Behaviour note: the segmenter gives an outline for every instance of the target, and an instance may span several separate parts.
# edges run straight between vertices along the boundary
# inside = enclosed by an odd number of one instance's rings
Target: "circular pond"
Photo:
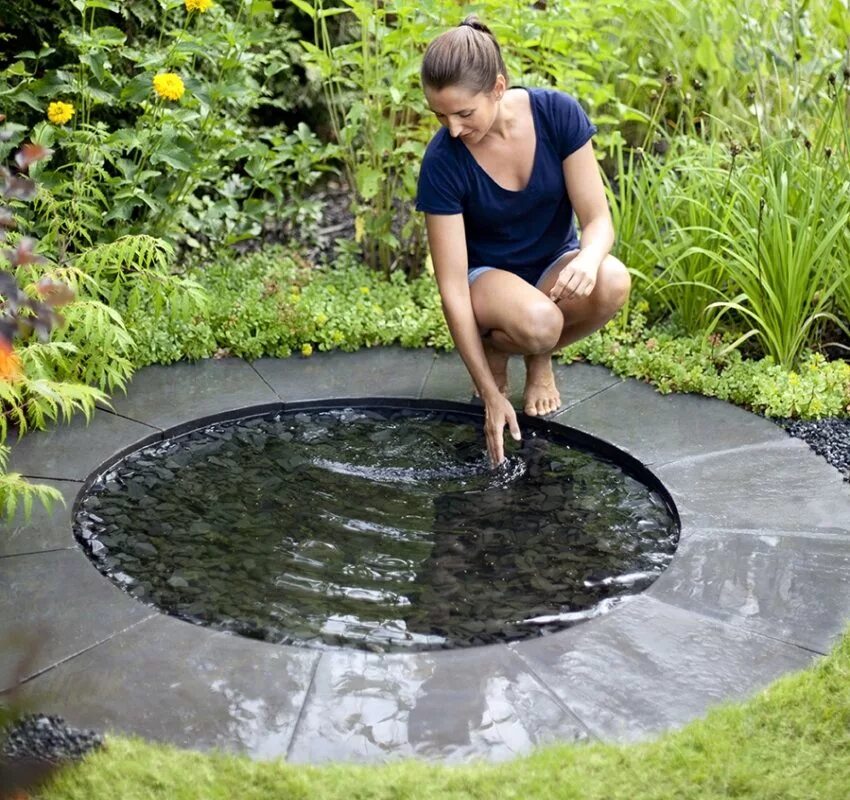
[[[678,538],[678,521],[669,497],[654,477],[630,457],[584,434],[541,420],[524,420],[522,443],[508,442],[506,463],[492,471],[487,461],[480,409],[435,404],[355,405],[327,403],[216,422],[132,452],[91,479],[75,510],[75,534],[99,569],[136,598],[184,620],[272,642],[317,647],[347,646],[383,652],[441,649],[502,642],[550,633],[602,613],[624,597],[644,590],[670,563]]]

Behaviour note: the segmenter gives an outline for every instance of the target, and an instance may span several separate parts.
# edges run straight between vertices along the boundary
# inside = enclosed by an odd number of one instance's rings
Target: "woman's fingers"
[[[504,459],[504,430],[506,423],[514,440],[521,440],[521,435],[515,411],[507,398],[501,398],[501,402],[485,406],[485,433],[488,451],[492,466],[498,466]]]
[[[550,299],[556,302],[561,299],[570,299],[574,297],[585,297],[591,294],[595,286],[596,278],[588,272],[571,262],[563,268],[557,280],[549,294]]]

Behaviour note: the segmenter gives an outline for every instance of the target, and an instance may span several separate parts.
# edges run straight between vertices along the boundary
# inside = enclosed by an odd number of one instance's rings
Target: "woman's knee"
[[[624,264],[613,256],[608,255],[603,262],[604,276],[604,291],[606,304],[613,313],[619,310],[626,302],[629,296],[631,287],[631,276]]]
[[[557,344],[563,330],[564,320],[563,315],[556,305],[550,301],[532,303],[523,315],[517,334],[518,343],[529,355],[543,353],[553,350]]]

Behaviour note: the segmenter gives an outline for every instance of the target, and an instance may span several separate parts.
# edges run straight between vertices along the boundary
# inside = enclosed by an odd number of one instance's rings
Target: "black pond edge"
[[[304,410],[319,411],[340,408],[393,408],[454,413],[484,424],[484,409],[482,405],[443,400],[387,397],[355,397],[317,400],[285,401],[245,406],[197,418],[147,436],[119,450],[103,462],[84,479],[71,508],[71,521],[74,526],[81,502],[86,498],[93,483],[114,465],[129,455],[159,442],[186,436],[218,423],[238,420],[263,419]],[[548,439],[600,456],[622,469],[625,474],[641,482],[660,495],[681,536],[681,519],[673,497],[658,477],[638,459],[608,441],[550,419],[535,417],[518,412],[517,418],[521,428],[547,434]]]

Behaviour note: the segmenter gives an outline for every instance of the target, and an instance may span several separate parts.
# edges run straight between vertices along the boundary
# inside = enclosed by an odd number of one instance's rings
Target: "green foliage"
[[[357,235],[367,264],[388,274],[399,265],[414,276],[422,266],[425,255],[421,220],[411,215],[399,198],[410,198],[415,194],[417,170],[430,132],[418,121],[424,108],[418,74],[425,27],[419,5],[407,0],[391,4],[346,0],[345,6],[327,6],[324,0],[292,0],[313,21],[313,41],[302,40],[306,61],[320,82],[349,185],[355,194],[352,206],[356,219]],[[328,19],[342,26],[343,36],[333,35]]]
[[[25,519],[29,519],[31,514],[33,501],[38,500],[50,513],[53,503],[58,501],[64,505],[64,499],[60,491],[51,486],[30,484],[18,473],[10,473],[6,472],[10,450],[7,445],[0,445],[0,511],[7,521],[15,517],[20,503]],[[4,723],[0,715],[0,729]]]
[[[728,401],[768,416],[816,419],[828,416],[843,417],[850,415],[850,364],[841,360],[829,362],[820,354],[805,353],[798,371],[787,370],[769,357],[757,360],[743,358],[739,351],[727,346],[735,337],[734,332],[709,336],[684,336],[681,330],[666,324],[646,327],[645,303],[638,304],[626,323],[611,323],[604,329],[566,348],[560,356],[565,364],[580,358],[608,367],[620,376],[637,378],[652,383],[661,393],[692,392]]]
[[[439,298],[429,276],[411,280],[398,271],[387,278],[362,265],[350,264],[343,269],[311,269],[280,248],[274,248],[242,258],[224,257],[210,265],[192,270],[190,274],[215,301],[191,320],[162,319],[162,326],[146,312],[144,302],[125,318],[138,347],[134,360],[137,366],[150,363],[168,363],[184,358],[206,357],[216,353],[254,359],[264,356],[285,357],[294,352],[335,349],[354,350],[360,347],[398,343],[408,347],[424,346],[451,347],[451,340],[443,320]]]
[[[231,241],[261,233],[268,217],[285,220],[297,212],[296,198],[329,168],[334,149],[321,144],[308,130],[258,126],[251,117],[266,105],[287,106],[284,99],[271,95],[282,74],[288,74],[296,51],[289,28],[275,23],[276,13],[268,0],[241,0],[234,8],[218,2],[206,13],[189,13],[177,0],[152,0],[132,5],[122,31],[119,4],[97,0],[75,0],[80,22],[63,30],[61,52],[47,46],[39,53],[26,53],[0,74],[0,102],[5,110],[36,119],[46,113],[50,101],[70,102],[76,111],[69,122],[39,123],[34,139],[48,146],[61,145],[61,155],[41,168],[42,198],[29,224],[54,249],[73,252],[132,232],[172,238],[189,231],[194,245],[206,240]],[[186,87],[182,97],[158,96],[152,80],[162,74],[174,75]],[[70,51],[72,62],[56,63]]]

